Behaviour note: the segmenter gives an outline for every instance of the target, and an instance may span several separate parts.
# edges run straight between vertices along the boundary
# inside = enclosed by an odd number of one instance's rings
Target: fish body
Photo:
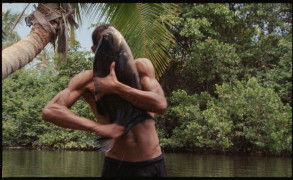
[[[104,77],[110,74],[110,65],[115,61],[115,71],[118,81],[131,87],[142,90],[138,73],[136,67],[134,63],[133,56],[129,47],[125,40],[119,31],[112,26],[111,26],[103,32],[96,50],[95,55],[93,66],[94,77]],[[109,123],[115,123],[121,125],[125,127],[125,134],[135,125],[140,122],[144,120],[152,118],[149,114],[142,110],[136,107],[116,94],[106,94],[99,99],[96,103],[97,111],[102,116],[106,117]],[[112,148],[114,140],[102,137],[98,139],[97,144],[99,149],[103,152],[108,152]]]

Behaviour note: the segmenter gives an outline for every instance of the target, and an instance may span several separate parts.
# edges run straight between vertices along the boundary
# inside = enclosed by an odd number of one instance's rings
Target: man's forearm
[[[73,113],[67,108],[60,105],[53,104],[53,105],[46,106],[43,110],[42,115],[43,120],[45,120],[54,123],[54,124],[64,128],[68,128],[73,129],[88,131],[94,131],[94,127],[97,126],[97,123],[93,121],[83,117],[78,116]]]
[[[105,137],[110,138],[116,138],[120,136],[124,133],[124,127],[117,124],[104,124],[98,123],[86,118],[78,116],[70,111],[69,109],[64,106],[56,104],[51,104],[46,106],[43,110],[42,115],[43,120],[45,120],[51,122],[56,125],[64,128],[68,128],[77,130],[90,131],[95,133],[96,135]]]
[[[135,106],[146,111],[153,112],[158,114],[162,114],[165,112],[167,105],[166,99],[156,93],[151,91],[145,91],[136,89],[119,82],[115,89],[115,93],[119,95],[119,96],[133,104]]]

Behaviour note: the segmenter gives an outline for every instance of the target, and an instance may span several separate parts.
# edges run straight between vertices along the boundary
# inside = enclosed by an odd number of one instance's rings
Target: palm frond
[[[69,39],[69,43],[71,47],[74,47],[75,39],[75,29],[71,24],[70,27],[70,33],[69,31],[70,34]]]
[[[131,49],[135,58],[144,57],[151,60],[155,68],[157,78],[160,78],[170,61],[168,52],[171,46],[173,46],[175,42],[174,36],[166,29],[165,24],[169,25],[172,20],[170,15],[174,15],[178,8],[176,4],[148,3],[105,3],[103,4],[87,4],[87,10],[84,12],[91,17],[88,18],[91,20],[101,21],[105,23],[110,23],[116,26],[119,31],[123,34]]]
[[[112,15],[115,11],[117,7],[117,5],[112,3],[86,3],[84,7],[85,7],[82,12],[83,12],[83,14],[89,21],[93,21],[96,23],[101,22],[105,23],[109,22],[109,18],[110,19]]]
[[[12,13],[10,8],[4,12],[2,10],[2,43],[6,41],[9,41],[9,43],[6,43],[5,46],[10,45],[12,45],[14,41],[15,42],[19,41],[21,39],[19,35],[16,31],[12,30],[11,30],[14,24],[14,22],[18,19],[16,18],[20,19],[18,20],[20,24],[23,22],[24,18],[20,18],[18,17],[22,17],[18,15],[20,14]],[[3,50],[6,47],[2,47]]]
[[[19,13],[19,15],[14,23],[13,28],[12,26],[12,31],[13,31],[15,27],[18,23],[23,15],[25,11],[30,4],[29,2],[27,5],[21,13],[20,15]]]
[[[82,26],[82,17],[83,13],[85,10],[87,8],[85,3],[70,3],[71,7],[71,8],[75,10],[75,14],[74,15],[76,19],[78,24],[81,26]]]

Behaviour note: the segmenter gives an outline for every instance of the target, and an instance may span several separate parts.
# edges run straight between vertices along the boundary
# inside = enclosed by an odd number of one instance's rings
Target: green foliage
[[[7,47],[16,42],[20,40],[19,34],[14,31],[12,31],[12,28],[18,16],[18,14],[15,14],[11,12],[11,9],[6,10],[8,11],[2,11],[2,49]],[[20,23],[23,21],[23,18],[21,18]]]
[[[164,126],[166,132],[169,132],[167,136],[161,138],[161,145],[166,147],[181,148],[189,148],[193,149],[198,148],[227,148],[231,146],[231,143],[227,137],[227,136],[231,131],[232,125],[231,121],[226,121],[225,115],[217,114],[217,111],[223,111],[223,109],[211,108],[204,111],[200,110],[200,104],[205,104],[208,102],[213,102],[217,100],[209,96],[207,92],[204,92],[199,95],[195,94],[193,95],[189,95],[183,90],[173,91],[171,98],[168,97],[169,107],[166,113],[162,116],[158,117],[161,121],[165,122]],[[162,124],[160,124],[159,129],[161,128]],[[172,126],[168,125],[172,123]]]
[[[2,92],[2,106],[3,110],[2,114],[3,120],[3,145],[30,145],[42,147],[67,148],[94,148],[93,143],[86,143],[81,141],[95,138],[95,136],[89,133],[60,128],[50,123],[43,121],[41,117],[43,107],[61,90],[67,87],[70,79],[76,74],[87,69],[91,69],[91,58],[84,58],[89,55],[89,52],[83,52],[75,49],[75,52],[70,52],[67,61],[62,64],[61,71],[57,74],[53,64],[49,63],[46,69],[31,68],[17,71],[3,81]],[[94,120],[96,120],[88,104],[84,100],[80,99],[71,108],[72,112],[84,117]]]
[[[258,150],[277,154],[284,152],[292,152],[291,110],[292,106],[292,36],[289,32],[292,32],[292,15],[289,10],[292,5],[288,4],[183,4],[180,10],[181,14],[174,21],[171,27],[178,43],[172,51],[174,53],[173,60],[160,81],[167,95],[172,97],[169,101],[169,107],[165,115],[158,119],[163,122],[158,126],[161,144],[165,148],[198,149],[196,148],[207,149],[230,150],[243,152],[258,151]],[[207,102],[199,105],[201,111],[199,113],[201,118],[194,117],[186,119],[182,118],[187,113],[191,114],[187,107],[191,105],[186,105],[179,100],[173,103],[174,98],[191,98],[204,92],[214,98],[207,98]],[[198,101],[192,104],[194,111],[198,111]],[[179,95],[180,89],[184,89],[186,93]],[[243,80],[248,81],[248,85],[239,83]],[[180,108],[182,105],[187,109]]]
[[[187,87],[186,90],[191,93],[198,93],[206,91],[213,95],[215,88],[214,84],[233,81],[237,79],[241,70],[241,61],[240,57],[237,53],[238,49],[238,44],[247,42],[251,35],[252,30],[246,27],[240,19],[233,14],[225,4],[181,4],[181,15],[175,19],[170,29],[172,30],[176,38],[177,44],[173,50],[174,54],[170,67],[172,67],[172,63],[177,63],[181,66],[179,70],[178,75],[185,79],[186,84],[182,84]],[[248,32],[239,32],[239,28],[246,28]],[[170,69],[171,74],[178,70]],[[167,68],[166,77],[167,79],[169,76]],[[164,81],[164,75],[162,80]]]
[[[44,122],[39,123],[41,118],[41,113],[42,109],[47,103],[49,99],[53,97],[52,87],[47,85],[50,84],[56,79],[47,76],[43,76],[39,75],[36,71],[32,70],[28,70],[26,71],[18,71],[8,78],[3,81],[2,94],[2,106],[3,110],[2,114],[3,120],[3,145],[6,145],[6,133],[11,135],[15,140],[14,144],[28,145],[37,139],[38,134],[39,134],[46,130],[48,124]],[[6,127],[8,128],[6,131]]]
[[[235,48],[228,44],[222,43],[214,39],[208,38],[203,42],[197,43],[192,45],[192,49],[191,56],[187,58],[186,67],[184,72],[188,77],[192,77],[198,81],[198,85],[207,88],[204,90],[208,91],[211,86],[215,81],[218,82],[232,81],[237,79],[237,74],[239,71],[239,57],[235,52]]]
[[[52,126],[50,131],[48,131],[40,136],[38,140],[33,143],[33,146],[38,147],[50,147],[56,149],[90,149],[94,148],[94,142],[86,142],[87,140],[97,138],[91,133],[82,131],[67,129],[61,128],[56,126]]]
[[[78,43],[77,46],[71,49],[69,53],[68,58],[66,61],[62,61],[61,63],[61,67],[59,73],[59,77],[67,77],[70,79],[75,75],[83,71],[92,69],[92,67],[93,57],[90,57],[90,55],[92,55],[90,51],[78,51],[78,48],[80,48],[80,46]],[[54,59],[57,64],[58,62],[58,57],[55,57]]]
[[[249,75],[255,76],[259,78],[262,85],[266,87],[270,87],[274,88],[281,98],[284,103],[289,103],[292,107],[292,42],[285,38],[280,38],[274,34],[270,34],[262,37],[258,44],[257,51],[252,51],[252,56],[256,59],[253,61],[246,65],[246,69],[249,69]]]
[[[206,98],[206,93],[199,95],[188,95],[184,90],[180,90],[173,92],[172,96],[168,99],[169,103],[169,107],[167,111],[163,116],[159,117],[160,121],[165,122],[165,124],[160,124],[159,129],[164,128],[165,133],[160,134],[161,145],[166,147],[179,148],[208,148],[224,150],[235,148],[244,151],[254,151],[261,150],[265,152],[269,152],[275,154],[279,154],[285,151],[292,152],[292,109],[288,104],[284,105],[273,89],[263,87],[258,83],[256,78],[252,78],[245,82],[236,81],[236,85],[229,84],[225,83],[221,85],[216,85],[216,92],[218,99],[210,97]],[[207,103],[207,108],[204,110],[200,110],[199,105],[203,98]]]
[[[292,33],[292,23],[291,25],[292,15],[290,12],[291,4],[220,4],[181,4],[180,15],[175,18],[170,29],[176,38],[177,45],[172,49],[173,55],[171,63],[166,72],[160,81],[169,96],[173,90],[184,89],[189,93],[199,93],[206,91],[213,96],[216,88],[215,84],[229,83],[238,80],[247,80],[252,77],[257,77],[261,85],[268,88],[273,87],[281,98],[283,103],[289,103],[292,107]]]
[[[285,36],[292,33],[292,25],[291,27],[292,19],[292,3],[253,3],[249,4],[232,4],[231,6],[231,10],[237,10],[237,11],[242,19],[244,19],[247,24],[256,25],[263,35],[266,34],[277,33],[282,36]]]
[[[95,19],[94,22],[98,22],[97,24],[102,21],[106,23],[110,23],[116,26],[117,28],[125,38],[131,48],[134,58],[144,57],[150,59],[154,66],[157,79],[162,75],[170,61],[169,54],[169,48],[173,46],[175,42],[174,37],[165,26],[170,24],[173,16],[177,14],[178,4],[170,3],[87,3],[87,13],[95,12],[91,17]],[[97,9],[99,13],[96,13]]]
[[[292,129],[290,128],[292,125],[292,109],[288,104],[284,106],[280,99],[273,89],[261,87],[258,83],[256,78],[250,78],[246,85],[237,81],[236,87],[226,84],[217,87],[217,95],[219,93],[220,103],[215,105],[226,110],[226,115],[232,119],[234,123],[234,132],[240,140],[243,136],[246,141],[252,144],[258,149],[264,149],[273,153],[279,153],[283,150],[292,151]]]

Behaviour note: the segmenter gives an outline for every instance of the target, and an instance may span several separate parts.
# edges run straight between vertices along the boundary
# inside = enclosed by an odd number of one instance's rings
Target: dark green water
[[[292,158],[272,157],[246,156],[210,155],[212,154],[203,155],[188,153],[164,153],[168,177],[292,177]],[[102,153],[95,151],[57,151],[41,150],[19,149],[4,149],[2,152],[2,177],[99,177],[101,174],[104,156]]]

